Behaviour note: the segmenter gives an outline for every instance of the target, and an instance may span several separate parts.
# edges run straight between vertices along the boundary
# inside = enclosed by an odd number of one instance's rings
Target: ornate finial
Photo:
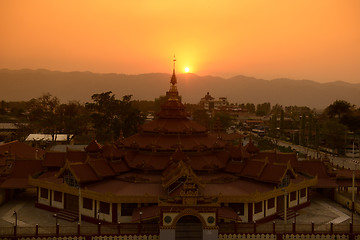
[[[174,88],[177,83],[175,72],[175,63],[176,61],[175,56],[174,54],[173,63],[173,75],[172,75],[170,83]]]
[[[173,73],[175,73],[175,66],[176,60],[175,55],[174,53],[173,64]]]

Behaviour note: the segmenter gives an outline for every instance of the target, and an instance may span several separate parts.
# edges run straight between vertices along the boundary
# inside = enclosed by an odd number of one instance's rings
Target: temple
[[[251,140],[244,147],[239,140],[236,144],[220,132],[211,133],[204,127],[189,119],[186,110],[179,97],[174,61],[174,68],[170,83],[170,89],[166,92],[167,100],[162,106],[156,119],[141,126],[138,133],[127,138],[119,139],[112,144],[102,146],[95,139],[82,151],[46,152],[43,162],[46,171],[37,177],[29,177],[29,183],[38,188],[36,206],[56,212],[72,212],[81,219],[95,222],[100,221],[116,223],[133,222],[159,222],[160,238],[173,239],[176,230],[183,221],[196,221],[208,235],[207,239],[217,239],[218,224],[222,222],[266,222],[290,213],[309,204],[309,188],[317,184],[317,178],[303,176],[295,171],[298,164],[296,153],[260,152]]]

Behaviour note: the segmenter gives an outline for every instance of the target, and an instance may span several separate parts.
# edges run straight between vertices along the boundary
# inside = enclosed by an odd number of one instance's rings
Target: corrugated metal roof
[[[26,139],[25,141],[52,141],[52,135],[50,134],[30,134]],[[67,141],[67,134],[56,134],[54,137],[54,138],[56,142]],[[73,136],[74,135],[70,135],[70,140]]]

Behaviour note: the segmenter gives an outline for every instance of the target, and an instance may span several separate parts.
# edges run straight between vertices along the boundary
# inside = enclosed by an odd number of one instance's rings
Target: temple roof
[[[86,152],[91,152],[89,153],[95,152],[99,152],[101,150],[102,146],[95,140],[93,140],[93,141],[89,143],[89,144],[85,149]]]
[[[28,159],[26,160],[33,159],[38,159],[42,157],[45,153],[45,151],[39,148],[35,148],[28,145],[24,143],[17,141],[14,141],[6,143],[0,144],[0,155],[4,156],[9,154],[16,159]]]
[[[66,152],[46,152],[45,155],[43,162],[43,166],[46,167],[56,167],[60,168],[64,166],[66,159]]]

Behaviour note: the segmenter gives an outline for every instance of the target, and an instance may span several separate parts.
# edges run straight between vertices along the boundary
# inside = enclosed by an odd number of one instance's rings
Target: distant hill
[[[136,75],[114,74],[102,74],[87,72],[67,72],[51,71],[42,69],[36,70],[14,70],[0,69],[0,100],[10,101],[29,100],[48,92],[57,97],[63,102],[74,100],[82,102],[90,101],[92,94],[111,91],[119,98],[127,94],[133,94],[133,99],[146,100],[153,100],[157,97],[164,94],[169,88],[170,74],[154,73]],[[210,76],[200,76],[193,74],[177,74],[178,84],[178,89],[183,98],[183,102],[197,103],[208,91],[214,98],[227,97],[230,102],[245,103],[258,103],[269,102],[273,104],[307,106],[314,108],[324,108],[337,99],[345,100],[360,107],[360,84],[352,84],[344,82],[319,83],[314,81],[306,80],[277,79],[271,80],[258,79],[239,75],[228,79]]]

